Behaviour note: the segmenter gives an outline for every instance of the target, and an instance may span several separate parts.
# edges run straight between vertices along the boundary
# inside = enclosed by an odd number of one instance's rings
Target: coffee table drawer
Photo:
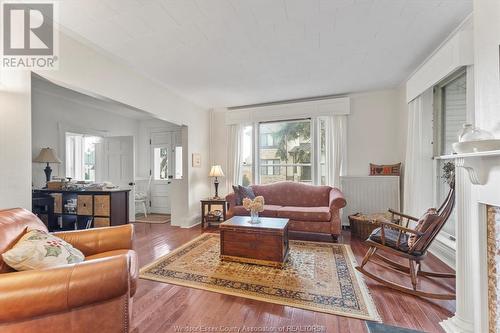
[[[243,231],[223,230],[225,241],[237,243],[257,243],[261,246],[281,246],[279,245],[283,238],[282,236],[275,234],[262,234],[254,233]]]
[[[225,255],[263,260],[279,262],[283,260],[283,255],[281,251],[281,247],[277,246],[263,246],[256,243],[238,243],[227,241],[229,242],[224,242],[222,251]]]

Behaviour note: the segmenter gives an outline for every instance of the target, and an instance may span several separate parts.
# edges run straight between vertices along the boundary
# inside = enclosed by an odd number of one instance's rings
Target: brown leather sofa
[[[340,209],[346,205],[346,201],[342,193],[339,189],[328,186],[317,186],[287,181],[263,185],[252,185],[251,188],[256,196],[263,196],[265,201],[264,211],[258,214],[261,216],[267,217],[290,218],[289,231],[320,233],[325,233],[330,234],[336,240],[341,232],[341,228]],[[234,192],[225,197],[229,205],[228,214],[228,218],[237,215],[249,215],[249,212],[241,205],[236,205]]]
[[[80,231],[60,232],[54,234],[80,250],[86,257],[84,262],[47,269],[17,272],[5,264],[0,255],[0,332],[35,332],[39,333],[76,332],[129,332],[130,328],[132,298],[135,293],[138,275],[138,266],[136,253],[132,250],[133,234],[133,224],[116,227],[99,228]],[[17,208],[0,211],[0,254],[11,248],[24,233],[27,228],[47,231],[45,225],[32,213],[24,209]]]

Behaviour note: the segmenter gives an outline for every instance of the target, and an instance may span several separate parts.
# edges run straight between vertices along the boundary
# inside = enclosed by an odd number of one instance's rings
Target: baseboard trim
[[[195,215],[185,219],[185,221],[186,223],[179,226],[182,228],[188,229],[196,226],[201,224],[201,216],[199,215]]]
[[[435,239],[432,245],[430,246],[429,251],[435,256],[447,265],[455,270],[456,268],[455,264],[456,260],[456,253],[455,249],[446,242],[439,234]]]
[[[199,221],[195,223],[195,224],[187,226],[181,226],[181,228],[189,229],[197,226],[201,224],[201,222]]]

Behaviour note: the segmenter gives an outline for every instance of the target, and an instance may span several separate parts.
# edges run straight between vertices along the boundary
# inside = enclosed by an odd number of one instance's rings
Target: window
[[[438,143],[439,155],[446,155],[454,153],[451,144],[458,141],[458,133],[461,131],[463,124],[467,122],[466,85],[466,76],[465,72],[461,72],[458,76],[454,76],[438,87],[435,95],[437,108],[437,117],[438,123],[436,137]]]
[[[280,174],[280,169],[282,169],[278,166],[272,166],[273,165],[279,165],[281,160],[277,159],[264,159],[266,160],[261,160],[261,165],[271,165],[271,166],[267,166],[261,167],[261,175],[270,176],[276,175],[279,176]]]
[[[154,165],[153,166],[154,180],[168,180],[168,164],[169,166],[168,147],[153,147],[153,156],[154,162],[153,160]]]
[[[264,147],[269,148],[273,148],[277,147],[275,145],[274,135],[271,133],[262,133],[260,134],[261,146]]]
[[[342,133],[336,133],[332,131],[339,130],[336,121],[345,122],[344,118],[325,117],[308,119],[273,121],[250,124],[240,127],[239,148],[238,162],[240,167],[238,184],[246,186],[253,184],[267,184],[280,181],[290,181],[322,185],[329,185],[334,181],[328,166],[335,157],[333,151],[335,138],[346,135]],[[339,147],[340,151],[345,148]]]
[[[261,184],[265,184],[274,182],[287,180],[308,183],[312,183],[311,144],[311,119],[306,120],[288,121],[261,123],[257,126],[260,134],[259,138],[266,138],[265,142],[259,141],[258,147],[259,169],[260,171],[259,180]],[[273,145],[270,147],[268,138],[272,137]],[[269,164],[273,165],[271,168]]]
[[[90,136],[82,134],[71,133],[67,132],[66,135],[66,176],[76,180],[95,181],[95,171],[96,157],[95,144],[100,142],[102,138],[95,136]]]
[[[176,146],[175,149],[175,179],[182,179],[183,177],[183,150],[182,146]]]
[[[466,72],[463,70],[448,78],[434,89],[434,156],[436,157],[453,153],[452,147],[452,143],[457,142],[459,133],[461,131],[463,124],[467,122],[466,77]],[[437,207],[444,201],[449,190],[449,186],[442,179],[444,163],[448,161],[437,159],[435,164],[436,170],[434,185],[435,189],[435,203]],[[450,239],[454,239],[455,233],[456,214],[454,212],[442,229],[442,234]]]

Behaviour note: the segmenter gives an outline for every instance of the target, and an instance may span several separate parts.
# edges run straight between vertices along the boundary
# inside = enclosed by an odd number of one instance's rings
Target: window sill
[[[438,234],[435,240],[431,246],[429,250],[432,254],[442,261],[451,268],[455,269],[456,251],[456,241],[451,240],[445,236]]]
[[[436,237],[436,239],[440,241],[443,245],[445,245],[454,250],[456,250],[456,240],[454,240],[450,239],[447,235],[444,235],[440,233]]]

